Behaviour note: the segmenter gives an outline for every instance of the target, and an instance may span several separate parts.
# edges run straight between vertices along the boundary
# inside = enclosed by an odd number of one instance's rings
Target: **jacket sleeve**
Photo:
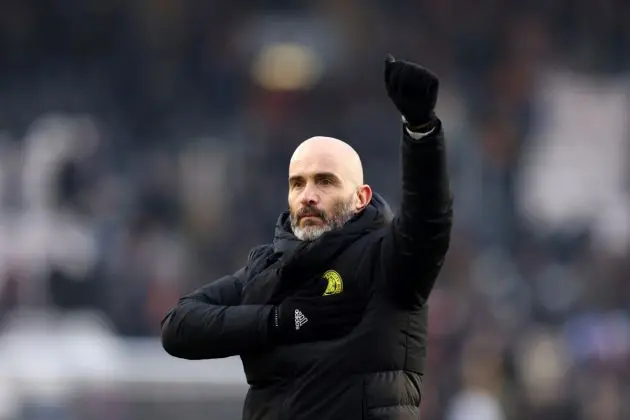
[[[232,275],[223,277],[202,287],[190,294],[182,297],[177,305],[168,311],[162,322],[161,337],[163,347],[167,353],[175,357],[193,360],[222,358],[237,355],[261,348],[267,344],[267,327],[271,306],[263,305],[241,305],[242,277],[244,269]]]
[[[418,138],[412,138],[405,127],[403,130],[402,151],[402,200],[399,210],[383,240],[381,250],[387,285],[398,297],[427,300],[443,264],[449,246],[452,221],[452,198],[446,165],[444,136],[440,120],[431,132]]]

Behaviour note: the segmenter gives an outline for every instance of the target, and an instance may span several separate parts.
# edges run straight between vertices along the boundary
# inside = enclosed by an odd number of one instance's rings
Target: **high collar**
[[[284,253],[299,247],[306,247],[310,245],[314,245],[319,242],[327,242],[335,238],[361,236],[366,233],[384,226],[392,220],[393,214],[389,205],[379,194],[374,193],[372,199],[366,208],[356,215],[341,228],[325,233],[317,240],[308,242],[299,240],[294,234],[291,227],[290,218],[290,212],[286,211],[281,214],[277,221],[274,234],[273,245],[275,253]]]

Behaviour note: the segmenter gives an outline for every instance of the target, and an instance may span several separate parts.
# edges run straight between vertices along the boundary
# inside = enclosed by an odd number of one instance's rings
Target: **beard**
[[[315,240],[328,231],[339,229],[345,225],[355,214],[351,200],[338,200],[334,205],[329,215],[325,212],[315,207],[310,206],[301,208],[298,212],[291,211],[290,217],[293,234],[300,240],[305,241],[311,241]],[[316,217],[322,220],[323,224],[299,226],[299,222],[302,218],[307,216]]]

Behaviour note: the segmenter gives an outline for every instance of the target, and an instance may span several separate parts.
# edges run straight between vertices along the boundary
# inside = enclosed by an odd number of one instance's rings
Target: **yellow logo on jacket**
[[[332,295],[341,293],[343,290],[343,282],[341,277],[339,273],[333,270],[328,270],[321,276],[328,281],[327,287],[323,295],[324,296]]]

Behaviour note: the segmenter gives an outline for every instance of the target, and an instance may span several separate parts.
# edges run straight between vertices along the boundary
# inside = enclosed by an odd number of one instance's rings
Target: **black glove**
[[[280,345],[293,344],[306,342],[332,340],[346,335],[361,321],[366,304],[364,298],[345,292],[329,296],[297,295],[288,297],[272,309],[270,319],[271,343]]]
[[[436,105],[440,80],[430,71],[415,63],[395,60],[393,56],[388,55],[385,62],[385,84],[388,95],[407,122],[409,127],[413,131],[422,131],[422,128],[430,128],[435,119],[434,109]]]

